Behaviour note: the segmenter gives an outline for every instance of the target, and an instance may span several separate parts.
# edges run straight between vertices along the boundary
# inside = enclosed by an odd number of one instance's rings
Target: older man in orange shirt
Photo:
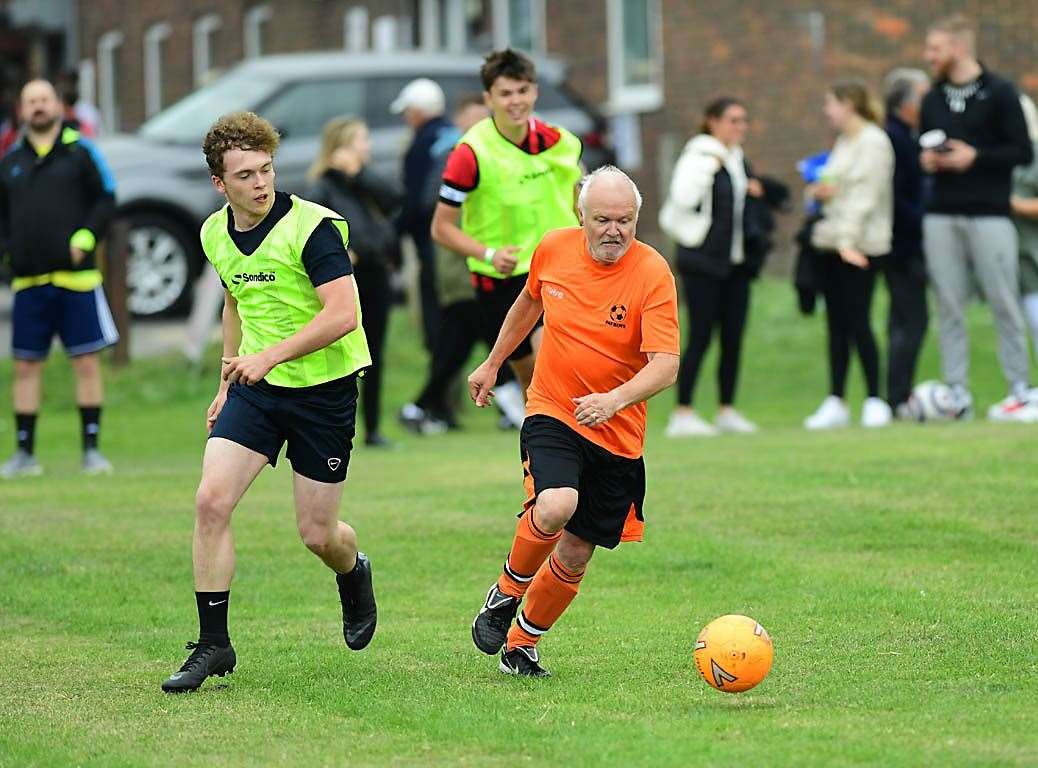
[[[532,381],[520,441],[527,497],[501,577],[491,588],[471,630],[477,649],[492,655],[501,651],[500,669],[505,673],[537,677],[549,674],[540,664],[536,644],[574,599],[596,545],[614,549],[621,541],[641,541],[643,531],[645,400],[673,384],[678,370],[680,337],[675,284],[668,265],[658,252],[634,238],[642,198],[632,180],[619,170],[608,165],[587,176],[577,200],[582,226],[548,232],[534,252],[527,284],[509,312],[488,359],[469,377],[470,394],[478,406],[490,404],[497,372],[515,346],[525,338],[543,312],[545,330]],[[523,596],[527,601],[513,626]]]

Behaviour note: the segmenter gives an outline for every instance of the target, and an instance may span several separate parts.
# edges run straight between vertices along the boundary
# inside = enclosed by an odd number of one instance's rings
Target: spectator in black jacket
[[[760,181],[749,172],[741,147],[748,125],[747,109],[736,98],[718,98],[707,106],[700,132],[687,143],[673,173],[668,200],[661,213],[661,225],[678,241],[677,262],[689,315],[688,343],[681,360],[678,381],[678,402],[665,430],[668,437],[712,436],[721,431],[752,434],[758,428],[734,408],[742,342],[749,306],[753,256],[748,248],[746,211],[748,198],[762,198],[764,191]],[[718,378],[720,406],[713,425],[703,419],[692,408],[694,390],[700,369],[717,326],[721,345]]]
[[[925,146],[920,158],[923,170],[934,175],[933,193],[924,220],[924,245],[929,275],[937,300],[941,355],[945,381],[955,392],[959,412],[972,413],[968,371],[969,361],[964,312],[971,295],[974,276],[992,312],[998,337],[998,355],[1010,394],[988,410],[989,419],[1000,421],[1038,421],[1038,406],[1027,406],[1029,360],[1024,319],[1019,299],[1017,234],[1009,215],[1012,169],[1031,162],[1032,147],[1015,87],[980,64],[975,56],[975,35],[972,25],[959,15],[935,23],[927,34],[924,54],[935,81],[921,108],[921,141]]]
[[[925,336],[928,322],[925,260],[923,254],[922,222],[924,207],[924,178],[919,164],[918,131],[921,101],[929,89],[929,79],[924,71],[904,68],[892,71],[886,79],[886,131],[894,151],[894,214],[891,252],[884,264],[884,273],[890,298],[887,329],[888,339],[887,401],[899,417],[907,416],[906,405],[912,388],[918,355]]]
[[[0,477],[39,475],[43,470],[34,457],[34,434],[40,399],[42,370],[54,335],[60,335],[76,376],[76,399],[82,417],[83,471],[94,474],[110,472],[113,468],[97,448],[103,390],[99,351],[117,342],[118,335],[101,286],[102,279],[94,255],[97,242],[103,238],[115,208],[113,179],[98,150],[72,127],[61,123],[62,105],[51,82],[36,79],[23,86],[20,103],[26,136],[0,162],[0,254],[10,257],[15,295],[13,308],[14,404],[17,439],[17,453],[0,468]]]
[[[334,118],[324,127],[320,152],[307,174],[312,183],[304,197],[336,212],[346,219],[349,227],[349,252],[353,262],[364,327],[373,363],[362,378],[362,405],[366,446],[384,447],[390,444],[380,433],[381,395],[385,340],[391,299],[389,268],[398,255],[397,235],[390,219],[399,210],[404,194],[397,184],[374,173],[368,166],[371,152],[368,128],[363,121],[349,118]]]
[[[420,269],[419,280],[424,346],[431,352],[434,347],[441,320],[436,288],[436,255],[430,232],[431,216],[424,197],[430,175],[436,171],[437,162],[432,149],[446,136],[455,133],[455,128],[445,116],[445,96],[439,85],[428,78],[418,78],[407,84],[390,106],[391,113],[401,114],[415,133],[403,159],[403,172],[405,195],[400,221],[401,233],[410,235],[416,247]]]

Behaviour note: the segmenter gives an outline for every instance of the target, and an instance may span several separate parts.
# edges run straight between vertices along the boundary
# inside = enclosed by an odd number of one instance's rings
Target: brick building
[[[78,20],[85,92],[95,94],[108,128],[127,130],[240,58],[265,53],[344,48],[352,50],[406,48],[483,51],[508,43],[568,60],[573,86],[610,117],[621,164],[632,170],[647,197],[643,233],[652,241],[660,193],[677,150],[697,125],[704,101],[717,94],[735,94],[747,100],[753,122],[746,152],[759,171],[794,182],[794,161],[832,142],[820,113],[825,86],[837,77],[856,76],[877,84],[892,66],[919,64],[926,24],[935,17],[960,10],[979,20],[981,60],[1033,93],[1038,91],[1038,7],[1021,0],[938,2],[934,0],[751,0],[735,3],[719,0],[430,0],[184,0],[174,5],[156,0],[93,0],[79,3]]]

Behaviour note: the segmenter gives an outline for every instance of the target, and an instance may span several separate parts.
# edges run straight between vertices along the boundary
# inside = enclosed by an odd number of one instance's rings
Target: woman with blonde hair
[[[311,183],[305,198],[329,208],[341,215],[349,225],[349,249],[359,293],[363,321],[373,364],[361,379],[361,401],[365,431],[365,444],[374,447],[387,447],[388,442],[379,431],[381,405],[380,400],[385,335],[391,301],[389,270],[398,250],[397,236],[390,218],[402,205],[403,191],[399,185],[376,174],[369,167],[371,154],[368,128],[362,120],[339,116],[329,121],[323,130],[320,150],[307,175]]]
[[[880,368],[878,350],[869,321],[877,262],[890,252],[892,243],[894,152],[889,138],[878,124],[883,114],[862,82],[846,81],[835,84],[825,96],[824,112],[838,136],[821,176],[821,182],[808,187],[808,194],[822,204],[822,217],[813,228],[812,245],[821,252],[821,279],[826,308],[831,391],[816,412],[805,420],[805,428],[813,430],[848,426],[851,417],[844,396],[852,344],[856,347],[863,369],[867,391],[861,418],[864,427],[880,427],[891,423],[891,408],[879,395]]]

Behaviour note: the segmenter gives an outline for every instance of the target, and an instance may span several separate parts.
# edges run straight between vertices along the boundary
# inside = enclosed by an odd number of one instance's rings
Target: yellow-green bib
[[[204,252],[235,300],[241,321],[242,339],[238,354],[249,355],[270,347],[297,333],[323,308],[302,261],[302,251],[310,235],[324,219],[331,219],[342,234],[344,246],[348,244],[348,225],[336,212],[292,195],[292,208],[273,227],[256,251],[247,257],[238,250],[226,229],[229,213],[227,205],[209,216],[202,226],[201,237]],[[308,387],[343,377],[372,364],[362,325],[359,294],[356,305],[358,324],[355,330],[324,348],[274,367],[264,379],[273,386]]]
[[[513,275],[528,274],[533,251],[545,233],[554,229],[579,225],[574,209],[574,189],[580,178],[579,160],[581,149],[580,141],[571,133],[559,127],[561,138],[555,145],[537,154],[529,154],[502,136],[491,118],[485,118],[470,129],[460,140],[472,148],[477,160],[479,176],[478,186],[467,196],[462,206],[461,228],[467,234],[489,247],[519,246],[518,263]],[[467,263],[472,272],[500,279],[507,278],[481,259],[468,258]]]

